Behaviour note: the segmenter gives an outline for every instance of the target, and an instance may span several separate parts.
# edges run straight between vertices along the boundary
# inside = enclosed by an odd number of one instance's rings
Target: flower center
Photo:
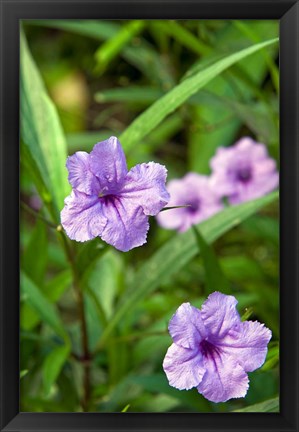
[[[216,346],[211,343],[207,340],[203,340],[200,344],[200,350],[202,354],[205,358],[214,358],[216,354],[217,355],[220,355],[220,349]]]
[[[194,214],[195,213],[199,211],[200,209],[200,201],[198,200],[196,201],[188,202],[187,205],[188,205],[187,209],[188,213]]]
[[[113,204],[114,204],[114,203],[116,196],[112,194],[108,194],[106,195],[99,195],[100,200],[106,205]]]
[[[252,176],[252,173],[250,168],[248,167],[244,168],[242,168],[237,171],[236,176],[237,180],[243,183],[247,183],[251,180]]]

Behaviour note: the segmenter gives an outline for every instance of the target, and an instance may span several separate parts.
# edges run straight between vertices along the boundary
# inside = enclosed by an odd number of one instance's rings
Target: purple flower
[[[68,179],[73,189],[71,193],[65,200],[65,206],[61,213],[61,223],[69,238],[81,242],[86,241],[98,236],[121,251],[127,251],[135,247],[140,246],[146,242],[146,237],[149,227],[148,216],[157,214],[167,203],[169,199],[169,195],[165,187],[167,169],[158,163],[151,162],[136,165],[128,172],[124,153],[119,141],[114,136],[109,139],[96,144],[90,154],[80,151],[69,157],[66,164],[69,174]]]
[[[222,205],[219,198],[210,186],[210,181],[208,177],[190,172],[181,179],[171,180],[167,185],[167,189],[170,194],[169,206],[175,206],[188,205],[188,207],[178,209],[174,209],[161,212],[157,217],[158,223],[163,227],[169,229],[175,229],[181,232],[183,232],[190,228],[192,225],[208,218],[222,209]]]
[[[226,148],[222,147],[218,148],[215,156],[211,159],[210,164],[212,169],[211,182],[213,189],[222,197],[226,196],[231,204],[235,204],[254,199],[262,196],[277,188],[279,181],[279,176],[276,167],[275,161],[268,156],[266,146],[260,143],[257,143],[249,137],[245,137],[238,141],[234,146]]]
[[[257,321],[249,321],[241,322],[240,317],[236,309],[237,300],[233,296],[225,295],[219,292],[213,292],[203,304],[200,310],[187,303],[183,303],[173,316],[169,324],[169,331],[174,343],[168,349],[163,363],[163,367],[170,385],[181,390],[196,387],[203,396],[213,402],[224,402],[232,398],[245,397],[249,384],[247,373],[253,371],[258,368],[264,363],[267,351],[267,345],[271,337],[271,331]]]

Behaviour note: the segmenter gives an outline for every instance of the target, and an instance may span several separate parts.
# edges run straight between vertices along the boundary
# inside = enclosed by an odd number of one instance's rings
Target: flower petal
[[[107,140],[96,144],[90,154],[89,161],[90,159],[90,169],[100,182],[100,194],[114,193],[118,192],[122,184],[127,173],[127,166],[124,153],[120,143],[117,138],[112,136]]]
[[[163,362],[163,367],[168,379],[170,385],[180,390],[186,389],[187,390],[199,385],[205,373],[202,363],[202,354],[197,350],[192,350],[183,348],[173,343],[168,349]]]
[[[275,161],[269,157],[266,146],[262,143],[258,143],[249,137],[245,137],[237,142],[234,146],[218,149],[215,155],[210,161],[210,165],[212,169],[211,180],[211,184],[216,193],[220,195],[227,196],[230,204],[236,204],[260,197],[273,190],[278,186],[279,179]],[[241,171],[246,172],[245,178]]]
[[[235,328],[231,329],[218,345],[221,349],[223,351],[234,357],[247,373],[259,368],[264,363],[267,352],[267,347],[272,335],[271,331],[262,324],[256,321],[245,321]]]
[[[206,370],[205,374],[197,389],[204,397],[213,402],[224,402],[232,398],[238,398],[243,397],[246,395],[249,385],[249,380],[247,375],[243,368],[232,358],[223,354],[222,354],[211,357],[205,358],[203,363]]]
[[[157,216],[157,221],[159,225],[167,229],[178,229],[182,226],[185,219],[186,219],[185,208],[180,208],[178,209],[173,209],[161,212]],[[187,193],[183,181],[175,179],[167,182],[167,189],[170,195],[170,199],[168,203],[169,207],[180,205],[186,205],[186,197]]]
[[[138,164],[127,173],[120,195],[131,200],[136,202],[136,206],[141,206],[145,214],[154,216],[167,204],[170,198],[165,186],[167,171],[165,167],[157,163],[151,162],[148,163]]]
[[[183,177],[183,178],[170,181],[167,185],[167,189],[170,194],[169,206],[177,206],[188,205],[188,207],[163,211],[157,215],[157,221],[162,227],[170,229],[176,229],[180,232],[183,232],[190,228],[193,224],[196,224],[208,218],[221,210],[223,206],[218,196],[214,192],[210,184],[209,177],[190,172]]]
[[[200,310],[195,307],[191,306],[190,303],[183,303],[177,310],[171,319],[169,325],[168,329],[171,336],[174,342],[178,345],[185,348],[194,348],[198,346],[202,340],[206,338],[206,331],[202,319]]]
[[[202,317],[205,326],[208,332],[212,337],[215,342],[224,337],[232,327],[240,323],[240,317],[236,309],[237,301],[235,297],[223,294],[219,292],[215,292],[210,294],[207,300],[203,304],[201,309]]]
[[[89,154],[82,151],[80,151],[67,158],[66,166],[69,172],[68,179],[69,182],[73,188],[88,195],[98,195],[100,188],[99,182],[96,176],[90,171],[89,160]]]
[[[146,242],[146,238],[149,227],[148,217],[143,213],[143,209],[132,204],[131,200],[120,197],[115,196],[103,198],[104,205],[103,206],[103,213],[107,221],[107,223],[101,235],[102,239],[116,248],[122,251],[127,251],[135,247],[140,246]]]
[[[89,240],[97,236],[100,236],[107,223],[107,219],[104,216],[102,210],[102,201],[96,196],[89,196],[74,189],[69,196],[65,200],[65,206],[61,212],[61,223],[67,234],[70,239],[81,242]]]

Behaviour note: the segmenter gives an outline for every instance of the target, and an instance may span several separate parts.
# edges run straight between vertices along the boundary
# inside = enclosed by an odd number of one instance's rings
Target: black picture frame
[[[292,0],[152,0],[148,1],[136,0],[60,0],[0,0],[1,12],[1,152],[0,162],[1,188],[1,220],[0,241],[1,285],[0,298],[1,316],[0,395],[0,431],[173,431],[298,431],[298,369],[298,334],[299,297],[298,284],[298,202],[299,99],[299,2]],[[276,19],[280,21],[280,157],[281,165],[280,198],[280,335],[281,342],[280,391],[280,413],[235,413],[215,414],[205,413],[179,414],[117,413],[113,414],[79,413],[19,413],[19,126],[19,19],[96,19],[138,19]]]

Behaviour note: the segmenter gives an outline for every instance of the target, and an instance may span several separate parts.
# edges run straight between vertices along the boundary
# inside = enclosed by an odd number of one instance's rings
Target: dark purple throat
[[[207,340],[203,340],[200,344],[200,350],[204,358],[215,358],[215,356],[219,356],[220,354],[220,350],[218,347],[211,343]]]
[[[119,198],[115,195],[111,194],[107,195],[101,196],[99,198],[102,202],[102,203],[106,205],[107,207],[112,205],[115,206],[116,202],[118,199]]]
[[[199,211],[200,209],[200,201],[198,200],[196,201],[194,201],[187,203],[188,207],[187,208],[188,213],[193,214]]]
[[[248,167],[246,168],[244,168],[237,170],[236,176],[237,180],[241,182],[242,183],[247,183],[251,180],[252,176],[252,172],[250,168]]]

